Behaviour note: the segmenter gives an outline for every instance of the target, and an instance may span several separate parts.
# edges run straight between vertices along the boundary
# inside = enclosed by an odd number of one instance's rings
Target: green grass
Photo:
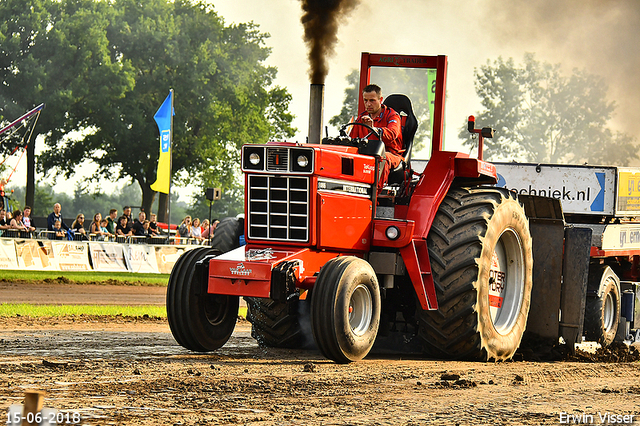
[[[99,305],[44,305],[22,304],[0,304],[0,305],[0,317],[13,317],[18,315],[28,317],[53,317],[79,315],[110,316],[114,316],[119,315],[133,317],[140,317],[146,315],[153,317],[167,317],[165,306],[153,306],[149,305],[139,306]],[[246,307],[240,307],[239,315],[246,318]]]
[[[67,271],[63,272],[59,271],[33,271],[11,270],[3,270],[1,277],[3,281],[35,281],[56,280],[61,277],[75,283],[109,284],[138,285],[142,283],[149,285],[166,286],[169,278],[168,274],[137,273],[117,272],[106,272],[84,271],[75,272]]]
[[[0,304],[0,317],[24,316],[33,317],[45,317],[66,316],[79,315],[114,316],[118,315],[136,317],[147,315],[151,317],[166,317],[166,310],[164,306],[153,306],[149,305],[139,306],[97,305],[44,305],[22,304]]]

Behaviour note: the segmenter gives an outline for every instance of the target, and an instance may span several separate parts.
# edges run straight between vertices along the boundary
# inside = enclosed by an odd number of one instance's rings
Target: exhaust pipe
[[[308,143],[316,144],[320,144],[322,139],[322,133],[324,102],[324,84],[310,84],[310,96],[309,119]]]

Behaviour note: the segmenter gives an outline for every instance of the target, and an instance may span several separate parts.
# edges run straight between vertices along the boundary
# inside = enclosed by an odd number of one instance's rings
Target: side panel
[[[332,249],[366,251],[371,244],[372,203],[369,198],[352,196],[325,192],[318,192],[318,204],[319,208],[318,221],[319,236],[318,241],[318,249]]]
[[[575,346],[571,343],[580,343],[583,329],[589,268],[589,253],[591,245],[591,229],[571,227],[565,230],[565,241],[563,277],[563,284],[561,302],[562,319],[560,325],[560,334],[572,349]]]
[[[533,285],[529,315],[526,330],[546,339],[557,339],[559,331],[559,315],[562,281],[564,224],[562,220],[546,219],[531,219],[530,223],[533,245]]]
[[[557,343],[559,332],[559,317],[562,288],[564,225],[562,210],[559,200],[524,195],[519,197],[530,223],[529,223],[533,246],[533,284],[529,314],[526,329],[527,334],[534,334],[537,339],[541,338],[551,345]]]
[[[618,188],[616,204],[616,214],[621,216],[628,215],[640,215],[640,169],[636,168],[618,168]]]

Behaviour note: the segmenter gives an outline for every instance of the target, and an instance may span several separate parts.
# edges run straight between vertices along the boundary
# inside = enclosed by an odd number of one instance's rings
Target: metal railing
[[[164,245],[206,245],[209,240],[174,236],[167,238],[167,236],[121,236],[90,234],[72,234],[72,240],[77,241],[112,242],[118,243],[137,244]],[[25,239],[58,240],[65,241],[69,240],[68,233],[64,230],[65,236],[57,236],[57,231],[37,230],[32,232],[22,231],[14,229],[10,229],[0,231],[0,238]]]

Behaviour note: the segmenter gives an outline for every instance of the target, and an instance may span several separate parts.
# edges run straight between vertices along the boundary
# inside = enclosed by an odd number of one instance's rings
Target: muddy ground
[[[615,359],[622,350],[602,358],[584,354],[573,359],[584,361],[477,363],[444,361],[374,354],[357,363],[340,365],[327,361],[316,351],[262,349],[250,336],[250,325],[242,319],[227,345],[215,353],[195,354],[175,344],[165,319],[109,317],[78,317],[34,319],[24,317],[3,319],[0,323],[0,409],[4,414],[11,404],[21,403],[26,389],[46,390],[45,406],[80,415],[82,425],[223,425],[228,424],[277,425],[480,425],[601,424],[640,424],[640,362],[592,362],[598,359]]]

